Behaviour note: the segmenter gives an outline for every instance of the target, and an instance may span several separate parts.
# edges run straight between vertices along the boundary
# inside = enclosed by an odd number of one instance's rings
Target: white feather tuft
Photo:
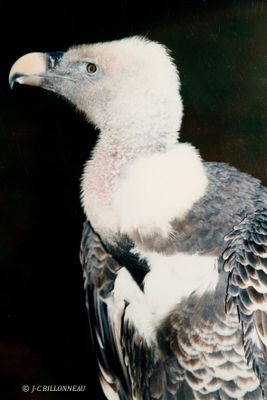
[[[191,209],[195,202],[201,198],[204,194],[207,186],[207,178],[201,160],[197,151],[194,147],[188,144],[177,144],[175,147],[167,152],[154,154],[148,157],[141,157],[129,166],[122,181],[118,185],[114,198],[114,211],[121,234],[130,234],[135,230],[144,235],[154,234],[154,230],[166,237],[170,232],[170,222],[176,218],[183,218],[187,212]]]
[[[214,291],[218,281],[217,257],[210,256],[188,255],[182,253],[178,253],[174,255],[167,256],[156,253],[146,253],[145,257],[151,270],[146,276],[144,286],[145,297],[150,309],[158,324],[171,311],[180,303],[182,299],[194,292],[200,296],[206,291]]]

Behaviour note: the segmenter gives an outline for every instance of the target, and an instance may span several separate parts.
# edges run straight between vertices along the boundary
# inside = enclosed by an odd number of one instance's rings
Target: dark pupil
[[[96,66],[94,64],[90,63],[89,63],[87,68],[88,72],[93,73],[96,71]]]

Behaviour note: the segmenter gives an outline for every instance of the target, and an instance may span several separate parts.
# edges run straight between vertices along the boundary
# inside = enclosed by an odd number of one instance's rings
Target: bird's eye
[[[87,72],[91,74],[93,74],[97,71],[97,67],[96,65],[92,63],[88,63],[87,66]]]

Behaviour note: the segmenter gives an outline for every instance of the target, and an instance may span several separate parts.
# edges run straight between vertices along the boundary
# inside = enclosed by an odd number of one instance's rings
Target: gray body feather
[[[258,209],[267,204],[267,191],[258,180],[225,164],[217,163],[204,163],[209,179],[208,192],[188,213],[183,221],[172,221],[176,234],[166,241],[155,236],[144,246],[168,253],[181,252],[211,254],[218,256],[220,276],[216,290],[199,296],[195,292],[178,304],[160,325],[157,332],[157,345],[148,346],[132,327],[122,322],[120,350],[115,349],[108,359],[103,360],[103,356],[98,356],[106,370],[111,373],[120,398],[130,399],[133,393],[139,399],[223,399],[264,399],[262,389],[265,385],[265,375],[257,370],[255,366],[266,361],[260,348],[255,355],[250,348],[247,352],[250,359],[254,357],[261,361],[247,363],[244,347],[244,338],[236,306],[226,313],[225,304],[229,274],[223,269],[223,253],[227,246],[224,237],[239,223],[250,215],[254,215]],[[89,296],[93,296],[95,302],[89,301],[91,319],[104,343],[109,336],[102,352],[96,344],[101,354],[110,348],[110,342],[114,343],[112,329],[109,325],[108,318],[102,311],[106,298],[111,296],[117,272],[122,265],[127,267],[125,260],[125,253],[129,254],[131,242],[124,237],[117,237],[118,247],[113,247],[103,243],[98,239],[98,246],[102,246],[102,251],[107,260],[103,262],[103,255],[97,260],[92,249],[93,243],[92,238],[95,234],[87,221],[85,225],[82,245],[83,265]],[[140,262],[137,258],[132,260],[130,273],[135,276],[134,271],[138,271]],[[114,367],[113,363],[122,357],[117,352],[122,352],[123,364],[127,358],[127,367]],[[264,375],[262,388],[254,373],[260,377]],[[95,324],[95,319],[103,324],[106,317],[105,327]],[[264,282],[267,291],[266,274]],[[143,264],[144,276],[147,271]],[[247,323],[251,323],[252,316]],[[267,225],[267,216],[264,220]]]

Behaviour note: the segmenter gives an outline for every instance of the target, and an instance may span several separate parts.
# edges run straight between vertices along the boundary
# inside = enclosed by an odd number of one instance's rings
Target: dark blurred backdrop
[[[0,298],[1,317],[0,338],[0,399],[27,399],[54,400],[72,398],[98,400],[103,399],[97,383],[94,360],[89,339],[89,330],[84,302],[83,283],[78,256],[83,217],[79,201],[79,181],[83,165],[96,139],[96,132],[62,100],[40,89],[16,85],[12,93],[8,87],[8,73],[13,61],[26,52],[64,50],[73,44],[115,39],[136,34],[142,34],[166,44],[172,51],[180,71],[185,112],[181,138],[197,146],[206,160],[225,161],[256,176],[267,185],[267,122],[266,111],[267,89],[267,4],[266,0],[198,1],[181,0],[147,3],[139,0],[131,1],[96,2],[77,0],[73,3],[50,1],[31,3],[5,0],[0,5],[1,52],[0,57]],[[21,392],[22,384],[76,384],[86,385],[86,392],[73,394],[49,392],[30,394]]]

